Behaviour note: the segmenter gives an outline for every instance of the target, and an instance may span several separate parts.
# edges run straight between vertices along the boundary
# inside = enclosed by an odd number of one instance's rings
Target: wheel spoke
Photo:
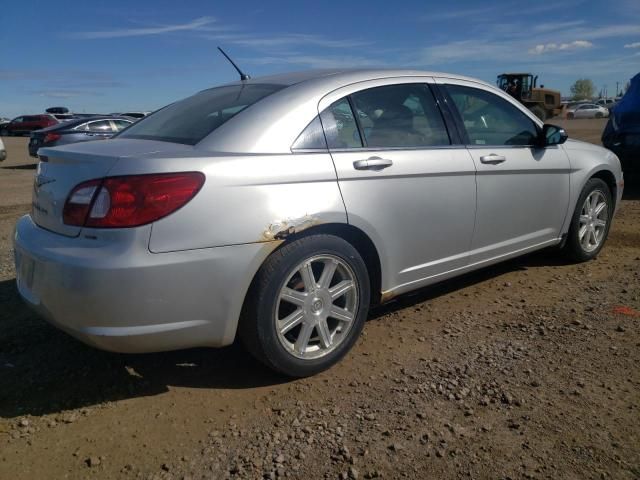
[[[350,280],[344,280],[339,283],[330,289],[329,290],[330,296],[331,294],[331,299],[335,301],[337,299],[348,292],[353,288],[353,282]]]
[[[300,272],[305,288],[305,292],[312,292],[316,290],[317,286],[312,268],[312,263],[309,261],[304,264],[300,270]]]
[[[607,221],[598,219],[594,221],[594,224],[595,226],[604,228],[606,226],[606,222]]]
[[[339,307],[335,305],[332,305],[330,310],[329,317],[333,318],[340,321],[347,322],[351,322],[353,319],[353,314],[349,311],[345,309]]]
[[[287,287],[284,287],[281,292],[280,299],[288,302],[297,306],[303,306],[306,298],[308,294],[304,292],[300,292]]]
[[[580,220],[579,218],[580,224],[585,224],[589,222],[589,216],[587,215],[580,215]]]
[[[591,229],[593,230],[590,230],[589,241],[590,245],[592,246],[596,246],[598,243],[596,235],[595,229]]]
[[[598,193],[594,192],[591,197],[590,200],[591,201],[590,206],[591,211],[594,211],[596,208],[598,204],[598,197],[599,197]]]
[[[598,216],[599,216],[606,207],[606,202],[601,202],[595,209],[595,215]]]
[[[283,319],[279,320],[278,322],[280,325],[280,333],[284,335],[301,322],[304,318],[304,313],[302,309],[298,309]]]
[[[338,263],[334,260],[328,260],[324,263],[324,267],[322,270],[322,275],[320,275],[320,280],[318,280],[318,286],[321,288],[329,288],[329,285],[331,285],[331,280],[333,279],[333,275],[336,273],[336,268],[338,268]]]
[[[584,238],[587,231],[588,231],[588,227],[586,224],[579,229],[578,234],[579,241],[582,242]]]
[[[309,323],[303,323],[299,334],[297,339],[295,343],[295,349],[298,354],[304,354],[308,345],[312,333],[314,329],[313,325]]]
[[[321,319],[318,323],[316,329],[323,347],[328,349],[332,343],[332,337],[326,319]]]

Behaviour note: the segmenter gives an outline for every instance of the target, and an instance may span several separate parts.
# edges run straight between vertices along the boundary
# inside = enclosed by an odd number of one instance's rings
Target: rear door
[[[443,79],[444,87],[451,99],[457,113],[460,127],[466,135],[467,148],[477,168],[477,205],[476,224],[470,262],[477,263],[493,259],[522,250],[555,242],[559,237],[569,203],[569,160],[561,146],[536,147],[539,132],[538,124],[506,95],[478,83],[455,80]]]
[[[408,290],[467,264],[475,217],[475,166],[463,146],[453,144],[426,77],[406,77],[399,79],[383,79],[359,83],[332,92],[320,102],[321,119],[335,166],[347,211],[348,221],[368,234],[379,250],[383,272],[383,291],[394,290],[398,292]]]

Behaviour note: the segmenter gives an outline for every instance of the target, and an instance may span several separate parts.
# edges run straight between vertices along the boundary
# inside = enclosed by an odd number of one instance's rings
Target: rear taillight
[[[48,143],[56,141],[61,138],[61,134],[53,133],[47,133],[43,140],[43,143]]]
[[[187,172],[183,173],[159,174],[113,177],[85,182],[75,187],[68,198],[63,211],[64,223],[69,225],[84,226],[95,228],[118,228],[133,227],[151,223],[176,211],[192,199],[204,184],[205,178],[203,174],[198,172]]]
[[[94,196],[102,181],[100,180],[94,180],[82,183],[75,187],[69,196],[64,206],[63,213],[63,220],[65,224],[79,226],[83,226],[91,207]]]

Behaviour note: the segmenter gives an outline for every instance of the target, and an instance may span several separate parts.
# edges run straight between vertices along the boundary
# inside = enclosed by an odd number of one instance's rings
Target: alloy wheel
[[[579,219],[580,225],[578,232],[578,239],[585,252],[592,252],[600,246],[605,235],[608,221],[608,207],[605,196],[598,190],[593,190],[587,197],[583,205]]]
[[[344,260],[337,256],[325,254],[305,259],[295,267],[287,277],[280,290],[274,313],[275,326],[280,343],[291,355],[305,360],[321,358],[336,349],[347,337],[357,315],[359,289],[354,272]]]

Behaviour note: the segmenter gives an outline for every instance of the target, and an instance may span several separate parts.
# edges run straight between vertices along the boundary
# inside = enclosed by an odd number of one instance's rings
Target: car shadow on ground
[[[3,166],[0,168],[7,170],[33,170],[37,169],[37,162],[32,164],[15,165],[11,166]]]
[[[13,279],[0,282],[0,386],[0,417],[11,418],[23,415],[41,415],[131,398],[163,394],[171,386],[214,389],[242,389],[285,383],[291,380],[277,375],[252,358],[238,343],[222,349],[203,348],[153,354],[128,355],[105,352],[86,346],[48,324],[34,313],[21,301]],[[385,305],[373,308],[368,321],[375,321],[390,313],[514,271],[546,266],[564,265],[565,261],[551,250],[517,259],[404,295]]]

